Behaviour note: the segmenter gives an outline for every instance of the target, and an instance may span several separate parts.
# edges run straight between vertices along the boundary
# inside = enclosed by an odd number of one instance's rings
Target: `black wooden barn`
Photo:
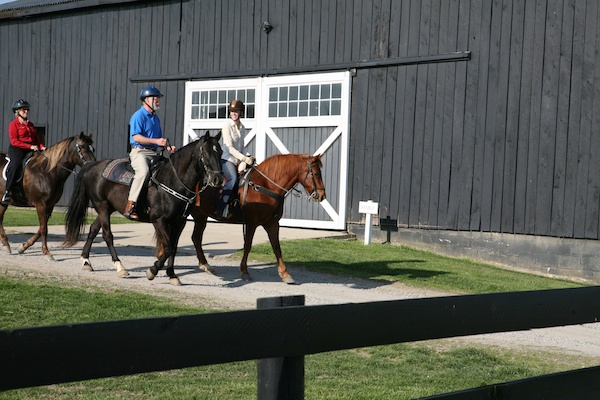
[[[225,121],[225,106],[233,97],[245,100],[248,149],[261,160],[274,153],[324,153],[328,201],[318,206],[297,198],[288,199],[282,225],[310,228],[347,230],[363,235],[365,215],[358,212],[360,201],[373,200],[379,204],[373,235],[374,241],[390,240],[444,252],[495,261],[518,268],[599,280],[600,181],[597,126],[600,121],[600,3],[580,0],[310,0],[46,1],[22,0],[0,6],[0,148],[6,149],[11,102],[22,97],[32,102],[31,119],[41,128],[49,145],[83,130],[94,132],[98,158],[126,156],[128,118],[139,106],[138,93],[146,84],[154,84],[166,95],[160,114],[166,135],[180,147],[206,130],[216,133]],[[390,220],[399,232],[379,231],[378,220]],[[73,181],[68,182],[62,203],[66,205]]]

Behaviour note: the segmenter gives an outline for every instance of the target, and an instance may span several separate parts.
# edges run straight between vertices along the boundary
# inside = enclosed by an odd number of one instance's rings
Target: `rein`
[[[183,187],[187,191],[193,195],[189,198],[164,184],[160,182],[153,176],[150,177],[150,180],[159,188],[163,190],[167,193],[178,199],[187,203],[184,212],[185,215],[189,206],[193,203],[196,196],[205,190],[209,185],[208,180],[197,192],[187,187],[187,185],[180,179],[173,163],[170,156],[168,160],[174,175],[176,179]],[[204,172],[207,174],[213,173],[217,173],[220,171],[215,171],[209,170],[204,159],[204,155],[203,152],[200,152],[200,159],[204,168]],[[168,147],[168,140],[167,145]]]

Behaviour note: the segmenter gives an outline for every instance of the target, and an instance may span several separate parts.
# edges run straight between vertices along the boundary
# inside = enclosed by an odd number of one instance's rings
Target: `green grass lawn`
[[[38,226],[39,222],[36,212],[34,208],[11,207],[6,210],[3,222],[3,226],[7,227],[26,226]],[[48,225],[64,225],[65,221],[66,211],[54,210],[48,222]],[[114,213],[111,217],[111,223],[135,223],[131,221],[125,218],[119,213]],[[94,213],[90,212],[86,221],[87,225],[94,221],[95,217]]]
[[[331,238],[312,239],[283,241],[281,245],[284,259],[288,266],[303,266],[313,271],[388,282],[399,282],[412,286],[459,293],[477,294],[482,293],[581,287],[585,284],[562,279],[558,279],[523,273],[463,258],[451,258],[405,246],[374,244],[366,246],[358,240],[339,240]],[[249,259],[267,262],[275,262],[270,243],[254,245]]]

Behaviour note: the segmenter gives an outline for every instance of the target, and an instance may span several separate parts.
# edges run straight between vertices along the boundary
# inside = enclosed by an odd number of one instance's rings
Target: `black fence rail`
[[[443,297],[337,305],[303,306],[303,296],[259,300],[259,309],[233,312],[4,330],[0,330],[0,390],[5,390],[107,377],[247,360],[259,360],[259,398],[303,399],[304,376],[303,355],[370,346],[491,333],[598,322],[600,318],[600,287],[582,288]],[[547,390],[550,381],[560,386],[561,390],[550,391],[543,399],[575,399],[600,398],[600,367],[579,370],[434,397],[448,399],[529,399],[531,394]],[[276,364],[260,366],[264,359],[271,359]]]

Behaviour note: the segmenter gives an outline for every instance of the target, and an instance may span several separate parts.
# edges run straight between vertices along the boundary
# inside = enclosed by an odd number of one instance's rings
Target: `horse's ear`
[[[220,132],[215,136],[215,138],[217,141],[220,140],[222,133],[222,131],[218,131]]]

